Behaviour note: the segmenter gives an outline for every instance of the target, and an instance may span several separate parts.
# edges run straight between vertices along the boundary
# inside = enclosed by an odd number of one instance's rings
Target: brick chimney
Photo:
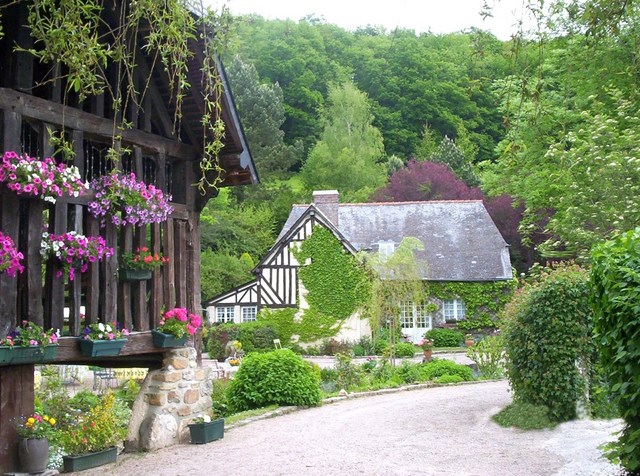
[[[313,205],[321,211],[331,222],[334,226],[338,227],[338,218],[339,192],[336,190],[327,190],[323,191],[314,191],[312,196],[313,198]]]

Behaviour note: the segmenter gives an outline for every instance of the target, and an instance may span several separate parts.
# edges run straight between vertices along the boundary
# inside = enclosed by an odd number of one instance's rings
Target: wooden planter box
[[[119,280],[127,282],[144,281],[148,280],[152,278],[152,270],[140,269],[119,269],[118,274]]]
[[[116,462],[117,458],[117,449],[115,446],[102,451],[76,456],[64,456],[63,458],[64,472],[76,472],[103,465]]]
[[[50,361],[54,359],[56,355],[58,347],[57,345],[47,345],[49,346],[17,347],[0,346],[0,364],[21,364],[40,363],[46,361]]]
[[[180,338],[178,338],[171,334],[167,334],[160,332],[156,330],[152,330],[152,339],[154,347],[166,348],[179,347],[184,346],[188,338],[187,336]]]
[[[96,340],[94,341],[80,338],[80,349],[82,354],[90,357],[113,356],[119,355],[119,354],[127,340],[128,339],[100,340]]]
[[[224,418],[220,418],[210,422],[190,424],[189,428],[192,444],[205,444],[223,438],[224,434]]]

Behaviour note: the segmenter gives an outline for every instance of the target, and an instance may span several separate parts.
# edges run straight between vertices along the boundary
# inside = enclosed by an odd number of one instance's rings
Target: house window
[[[416,336],[420,336],[427,329],[431,329],[432,325],[431,316],[428,312],[426,304],[419,304],[409,301],[403,301],[400,306],[400,325],[404,332],[409,332],[411,335],[413,330],[417,331]]]
[[[446,322],[457,321],[462,320],[466,318],[466,307],[464,301],[457,299],[452,300],[445,300],[443,303],[443,310],[444,318]]]
[[[395,244],[392,242],[380,242],[379,245],[379,257],[381,262],[386,262],[389,257],[394,253],[395,249]]]
[[[415,307],[415,311],[416,327],[421,328],[431,328],[431,317],[427,310],[427,304],[422,304]]]
[[[413,327],[413,303],[410,301],[405,301],[400,304],[401,309],[400,312],[400,324],[402,328],[408,328]]]
[[[216,307],[216,322],[222,323],[227,322],[234,322],[235,314],[235,310],[233,306],[229,307]]]
[[[242,322],[251,322],[256,321],[256,312],[257,310],[255,306],[245,306],[247,307],[242,307]]]

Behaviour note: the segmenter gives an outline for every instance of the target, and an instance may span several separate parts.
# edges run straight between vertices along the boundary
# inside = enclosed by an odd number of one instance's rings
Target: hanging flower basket
[[[23,254],[17,250],[17,248],[14,242],[10,236],[0,232],[0,274],[5,273],[9,276],[16,277],[17,273],[22,273],[24,270],[24,266],[20,263],[24,258]]]
[[[27,347],[18,347],[0,346],[0,364],[18,364],[41,363],[47,361],[53,361],[57,353],[58,345],[49,345],[42,347],[37,346]]]
[[[91,236],[87,237],[81,234],[72,231],[61,235],[56,235],[45,232],[42,234],[41,254],[43,258],[54,257],[58,260],[61,269],[56,273],[56,277],[60,278],[64,275],[68,275],[70,281],[74,280],[77,269],[82,273],[88,270],[89,263],[93,263],[108,258],[114,254],[113,248],[106,246],[106,242],[102,236]]]
[[[89,357],[114,356],[118,356],[128,339],[98,340],[94,340],[96,341],[80,338],[80,349],[82,354]]]
[[[184,346],[188,338],[187,336],[179,338],[171,334],[164,333],[156,330],[152,330],[152,336],[153,346],[161,348],[166,348],[179,347]]]
[[[39,363],[53,360],[57,352],[58,332],[55,332],[51,329],[46,331],[40,326],[29,321],[23,321],[20,325],[14,328],[7,336],[0,340],[0,364],[18,364]]]
[[[76,472],[116,462],[117,460],[117,449],[115,446],[105,450],[77,456],[63,456],[64,472]]]
[[[118,276],[121,281],[128,282],[144,281],[148,280],[152,278],[152,270],[144,269],[125,269],[118,269]]]

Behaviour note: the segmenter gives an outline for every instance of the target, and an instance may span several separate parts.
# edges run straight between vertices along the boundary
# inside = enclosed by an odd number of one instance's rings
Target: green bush
[[[336,369],[331,367],[327,367],[329,368],[322,368],[320,372],[321,381],[324,382],[336,382],[338,379],[338,373]]]
[[[550,419],[560,422],[576,418],[576,403],[585,399],[587,384],[576,365],[576,361],[584,368],[589,369],[592,350],[591,342],[591,311],[588,298],[588,274],[578,266],[569,264],[559,264],[553,269],[549,269],[542,273],[539,281],[521,291],[526,295],[517,298],[521,304],[513,320],[504,324],[507,355],[507,375],[516,398],[524,402],[548,407]]]
[[[312,366],[290,350],[286,349],[281,349],[270,352],[249,354],[245,357],[229,388],[228,397],[234,411],[242,411],[254,408],[258,408],[273,404],[282,405],[296,405],[309,406],[318,405],[321,400],[319,372],[315,371]]]
[[[410,343],[403,342],[395,345],[394,349],[396,357],[412,358],[416,353],[416,349],[414,345]]]
[[[600,346],[600,354],[602,369],[607,376],[614,399],[625,422],[625,426],[617,442],[613,443],[609,455],[615,461],[619,461],[623,468],[632,474],[640,474],[640,346],[638,345],[640,333],[640,243],[640,227],[594,248],[591,281],[591,298],[594,308],[594,319],[596,339]]]
[[[212,400],[212,409],[215,416],[220,417],[230,416],[231,412],[228,400],[228,389],[231,383],[229,379],[220,378],[212,380],[212,392],[211,396]]]
[[[414,364],[404,361],[400,366],[395,369],[394,375],[398,377],[398,380],[402,383],[410,384],[415,382],[419,380],[420,376],[419,364]]]
[[[377,355],[382,355],[389,350],[389,343],[387,339],[383,338],[377,338],[374,343],[373,348],[374,346],[374,354]]]
[[[501,335],[492,336],[486,337],[467,349],[466,356],[476,364],[481,376],[490,379],[496,379],[504,377],[504,360],[505,348],[504,339]]]
[[[455,383],[463,382],[465,380],[459,375],[457,375],[445,374],[435,379],[435,382],[442,384]]]
[[[433,341],[435,347],[454,347],[461,346],[464,340],[464,334],[461,332],[453,329],[443,328],[438,328],[427,331],[424,335],[424,337]]]
[[[273,340],[278,338],[278,333],[273,323],[257,321],[239,324],[229,323],[212,325],[208,331],[207,348],[210,358],[214,358],[221,361],[226,358],[226,346],[229,341],[239,340],[242,344],[242,348],[245,353],[273,350],[274,346]]]
[[[350,343],[343,341],[338,341],[332,338],[323,340],[319,350],[320,350],[320,355],[328,355],[333,356],[339,354],[345,354],[350,352],[351,348]]]
[[[506,407],[497,414],[493,416],[493,420],[500,425],[504,427],[516,427],[524,430],[528,430],[549,428],[553,428],[556,424],[549,418],[549,409],[543,405],[536,405],[520,401],[515,401]]]
[[[336,384],[338,388],[347,390],[360,384],[362,377],[359,367],[351,363],[351,356],[348,354],[342,354],[338,353],[336,356],[336,365],[335,367],[337,375]]]
[[[444,375],[458,375],[465,381],[473,380],[472,370],[468,367],[445,359],[434,359],[433,361],[420,365],[421,380],[433,380]]]

